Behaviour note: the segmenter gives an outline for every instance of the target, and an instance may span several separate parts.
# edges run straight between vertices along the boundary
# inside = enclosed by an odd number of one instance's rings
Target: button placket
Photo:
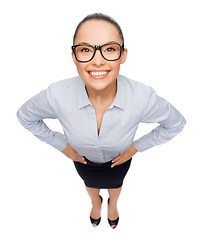
[[[103,158],[103,153],[101,148],[101,144],[99,138],[97,130],[97,123],[95,110],[93,106],[91,106],[93,105],[89,106],[89,115],[90,119],[89,123],[90,121],[89,127],[92,138],[94,140],[95,152],[95,156],[99,158],[99,159]]]
[[[103,137],[106,133],[107,125],[109,121],[110,117],[110,109],[107,109],[104,114],[103,116],[100,132],[99,137],[100,139],[103,138]]]
[[[107,133],[108,125],[109,120],[110,122],[110,112],[111,112],[109,108],[105,111],[105,112],[103,116],[103,118],[101,126],[100,133],[98,137],[100,144],[100,146],[101,158],[102,156],[104,161],[105,157],[103,153],[102,147],[103,145],[103,141],[104,137]]]

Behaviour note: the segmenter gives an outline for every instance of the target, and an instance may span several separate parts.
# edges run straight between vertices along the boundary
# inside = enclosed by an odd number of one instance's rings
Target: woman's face
[[[104,59],[101,55],[100,51],[97,50],[94,57],[90,62],[82,63],[77,61],[73,53],[72,54],[73,60],[77,68],[78,72],[80,76],[85,82],[86,86],[96,91],[101,91],[108,87],[112,84],[114,84],[120,69],[120,64],[123,64],[125,62],[127,55],[127,48],[122,52],[121,59],[114,61],[108,61]],[[120,36],[117,28],[112,24],[108,22],[101,20],[89,20],[81,25],[77,34],[74,44],[82,44],[99,45],[112,42],[122,43],[122,40]],[[102,75],[96,75],[96,72],[101,72]]]

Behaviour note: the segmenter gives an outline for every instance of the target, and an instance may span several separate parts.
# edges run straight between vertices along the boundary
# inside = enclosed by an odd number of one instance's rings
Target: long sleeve
[[[142,117],[141,122],[146,123],[159,123],[159,126],[154,129],[149,133],[135,141],[133,143],[136,149],[140,152],[144,151],[150,148],[167,142],[177,135],[183,128],[186,123],[186,121],[179,111],[168,102],[164,99],[156,95],[155,91],[151,87],[150,89]]]
[[[65,139],[64,135],[58,132],[51,131],[44,122],[43,119],[48,118],[55,119],[57,118],[56,114],[53,109],[52,104],[50,90],[50,88],[46,89],[48,90],[44,90],[30,99],[25,103],[22,106],[18,111],[17,113],[17,117],[19,121],[23,126],[37,137],[37,138],[46,143],[49,144],[55,148],[60,151],[64,149],[66,147],[67,143]]]

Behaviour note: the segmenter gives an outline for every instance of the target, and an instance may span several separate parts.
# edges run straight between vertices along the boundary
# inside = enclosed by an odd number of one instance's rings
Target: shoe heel
[[[111,220],[108,218],[109,225],[110,225],[113,230],[114,229],[117,227],[119,220],[119,216],[117,219],[113,220]],[[110,198],[108,198],[108,203],[109,205]],[[115,225],[115,227],[112,227],[113,226]]]
[[[97,226],[98,226],[101,220],[101,217],[97,219],[93,219],[90,215],[90,220],[92,224],[93,226],[93,224]],[[103,199],[100,195],[101,203],[102,205]]]

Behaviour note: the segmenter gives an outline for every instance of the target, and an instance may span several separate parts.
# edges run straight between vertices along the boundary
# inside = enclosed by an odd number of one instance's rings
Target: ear
[[[127,48],[125,48],[122,53],[121,58],[121,64],[124,64],[127,58],[127,52],[128,52]]]
[[[72,58],[75,65],[76,65],[77,61],[73,52],[72,53]]]

